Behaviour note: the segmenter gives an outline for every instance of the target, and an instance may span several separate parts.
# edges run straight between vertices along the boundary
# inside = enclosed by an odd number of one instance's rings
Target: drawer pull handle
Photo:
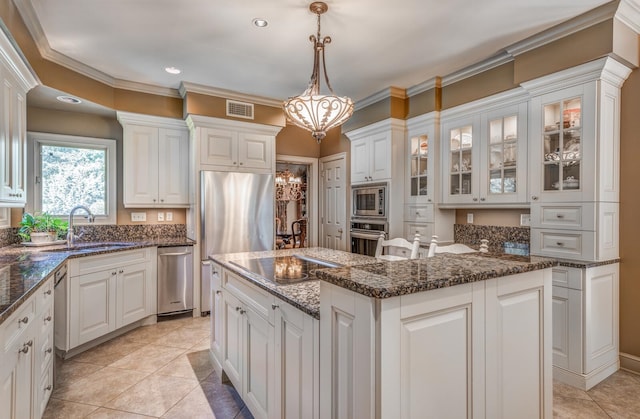
[[[45,290],[44,295],[51,295],[52,293],[51,289],[50,289],[46,291]]]
[[[564,244],[563,242],[556,242],[556,245],[561,247],[565,245]]]
[[[52,318],[50,315],[44,318],[44,322],[46,323],[52,320]]]
[[[563,219],[564,217],[564,215],[562,214],[558,214],[555,216],[559,219]]]
[[[275,309],[279,308],[279,305],[275,304],[272,304],[271,306],[273,310],[277,310]]]
[[[24,323],[25,325],[28,324],[29,319],[28,316],[26,316],[23,318],[18,320],[19,325],[20,323]]]

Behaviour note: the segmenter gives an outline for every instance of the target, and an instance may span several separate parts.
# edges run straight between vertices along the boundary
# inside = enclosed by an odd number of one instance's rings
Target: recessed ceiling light
[[[268,23],[265,19],[260,18],[256,18],[252,21],[255,26],[261,28],[265,27],[269,24]]]
[[[79,99],[74,97],[62,95],[61,96],[57,96],[57,98],[56,99],[62,102],[70,104],[79,104],[83,102]]]
[[[170,74],[176,75],[181,73],[181,70],[175,67],[167,67],[166,66],[165,71]]]

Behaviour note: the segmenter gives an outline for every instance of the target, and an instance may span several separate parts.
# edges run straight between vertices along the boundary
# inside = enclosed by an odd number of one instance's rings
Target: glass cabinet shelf
[[[543,191],[559,191],[580,189],[582,151],[581,146],[582,129],[581,116],[581,98],[574,98],[545,105],[543,109],[544,128],[543,133],[543,153],[544,157],[543,164]]]

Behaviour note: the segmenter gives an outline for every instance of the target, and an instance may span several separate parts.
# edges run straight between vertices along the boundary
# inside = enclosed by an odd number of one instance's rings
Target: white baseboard
[[[616,360],[595,370],[588,374],[581,374],[570,371],[554,366],[553,369],[553,378],[559,381],[585,391],[588,390],[614,373],[620,368],[620,360]]]
[[[640,357],[624,353],[620,353],[620,365],[622,369],[638,374],[640,374]]]

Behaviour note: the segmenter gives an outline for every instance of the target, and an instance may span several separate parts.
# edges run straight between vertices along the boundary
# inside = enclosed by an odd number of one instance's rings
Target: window
[[[28,139],[34,163],[33,177],[30,182],[33,191],[32,210],[36,212],[47,212],[58,217],[67,217],[71,209],[79,204],[89,208],[94,215],[97,223],[107,224],[116,222],[116,169],[115,140],[41,133],[28,133]],[[78,211],[78,222],[84,221],[84,211]]]

